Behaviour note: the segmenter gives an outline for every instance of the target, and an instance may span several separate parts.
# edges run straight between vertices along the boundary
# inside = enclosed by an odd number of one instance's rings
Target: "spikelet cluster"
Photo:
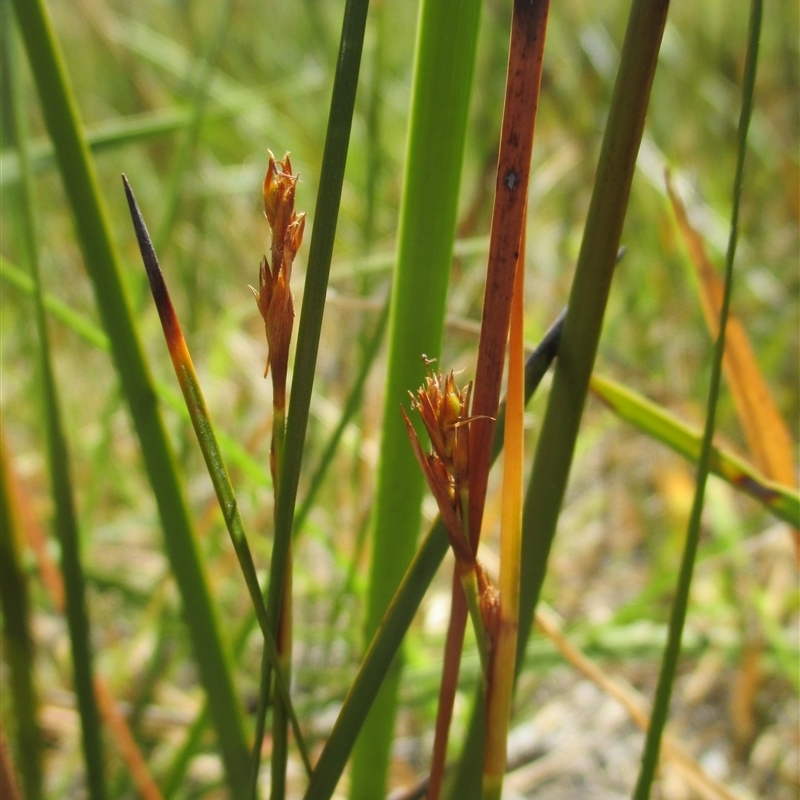
[[[285,405],[285,389],[289,350],[294,318],[293,300],[290,288],[290,282],[293,262],[302,242],[306,214],[295,212],[295,194],[298,177],[293,174],[289,154],[279,162],[270,151],[269,164],[263,186],[264,211],[272,233],[270,258],[264,257],[260,263],[258,291],[251,286],[260,313],[264,321],[268,348],[268,354],[264,377],[272,367],[273,391],[275,402],[281,406]]]
[[[418,411],[429,437],[432,450],[426,454],[407,415],[403,412],[413,450],[439,507],[457,559],[471,562],[475,559],[468,542],[464,523],[469,477],[469,435],[471,382],[462,390],[456,385],[455,372],[451,371],[445,376],[431,369],[431,361],[425,358],[428,373],[424,384],[411,399],[412,409]]]

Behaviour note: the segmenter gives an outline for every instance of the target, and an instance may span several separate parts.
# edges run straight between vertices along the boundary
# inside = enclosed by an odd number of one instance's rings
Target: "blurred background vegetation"
[[[313,212],[343,3],[298,3],[53,1],[49,3],[99,174],[140,329],[156,379],[177,396],[173,373],[145,282],[118,175],[127,173],[151,230],[216,426],[251,456],[228,463],[261,575],[269,564],[273,504],[268,465],[271,397],[264,379],[264,328],[247,285],[257,283],[258,261],[270,244],[259,195],[270,147],[279,157],[289,150],[300,182],[296,207]],[[711,347],[696,284],[664,192],[663,169],[668,164],[716,265],[726,246],[747,19],[746,5],[678,0],[671,7],[623,237],[627,249],[613,286],[596,368],[700,427],[703,420]],[[132,726],[157,777],[170,763],[202,701],[151,494],[109,357],[68,325],[54,321],[51,334],[75,479],[97,670],[133,709]],[[675,702],[677,724],[707,769],[759,796],[794,797],[799,787],[797,575],[788,527],[722,481],[712,478]],[[658,668],[671,592],[694,488],[693,466],[590,400],[543,597],[560,613],[574,641],[650,696]],[[348,395],[390,284],[402,176],[417,4],[376,2],[370,12],[300,491],[301,498]],[[733,309],[744,325],[778,407],[798,442],[800,139],[797,3],[775,0],[766,10],[743,201]],[[534,344],[565,304],[584,223],[629,4],[565,1],[552,6],[534,151],[528,227],[527,340]],[[359,661],[367,557],[364,536],[370,513],[382,402],[383,356],[378,355],[356,420],[349,426],[297,542],[295,558],[295,703],[313,744],[323,741]],[[444,352],[440,363],[473,375],[507,56],[509,4],[485,0],[468,138]],[[10,198],[18,172],[13,150],[2,149],[2,279],[0,301],[3,436],[15,470],[26,530],[51,524],[32,301],[10,278],[20,259]],[[54,610],[30,556],[38,676],[47,749],[48,797],[78,797],[82,769],[65,622]],[[394,787],[427,770],[449,592],[447,568],[427,596],[409,639],[393,772]],[[98,317],[27,69],[43,278],[46,290],[95,325]],[[250,604],[193,434],[177,403],[166,409],[223,626],[232,639]],[[568,727],[581,728],[581,681],[544,639],[534,636],[517,704],[517,722],[537,720],[547,707]],[[191,767],[184,796],[212,796],[221,773],[209,733]],[[238,689],[251,705],[257,696],[260,647],[255,635],[237,664]],[[719,439],[746,456],[748,450],[728,392],[722,391],[718,420]],[[571,767],[537,778],[541,796],[589,796],[559,780]],[[491,571],[499,503],[489,495],[485,560]],[[109,747],[113,796],[132,796],[122,765]],[[547,392],[540,392],[528,409],[529,442],[534,443]],[[299,255],[292,284],[299,310],[306,248]],[[628,778],[615,777],[625,788],[634,777],[639,747],[632,744]],[[456,738],[464,728],[467,686],[456,711]],[[478,658],[467,653],[462,679],[475,678]],[[754,669],[746,655],[756,643],[761,654]],[[3,690],[3,719],[12,713]]]

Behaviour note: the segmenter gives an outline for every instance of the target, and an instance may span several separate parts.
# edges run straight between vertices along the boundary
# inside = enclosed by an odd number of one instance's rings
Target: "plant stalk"
[[[523,223],[511,310],[503,469],[498,620],[491,653],[491,665],[488,673],[486,693],[486,728],[483,775],[483,800],[500,800],[506,767],[507,741],[515,673],[515,658],[518,636],[520,562],[521,551],[524,445],[524,363],[523,342],[525,228]]]
[[[648,800],[659,757],[662,736],[667,720],[673,683],[679,660],[683,628],[686,617],[694,565],[699,542],[706,481],[709,471],[725,347],[725,337],[733,285],[733,269],[738,238],[738,221],[748,132],[752,111],[762,14],[762,0],[752,0],[749,25],[747,53],[744,73],[742,105],[739,120],[737,161],[732,193],[733,199],[728,246],[726,254],[725,281],[719,320],[719,327],[714,350],[705,426],[697,469],[695,494],[690,516],[675,598],[671,611],[667,642],[664,652],[642,759],[641,767],[634,794],[634,800]]]

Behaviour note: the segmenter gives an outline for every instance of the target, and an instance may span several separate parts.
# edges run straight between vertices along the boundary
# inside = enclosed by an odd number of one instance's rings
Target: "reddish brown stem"
[[[549,0],[514,0],[507,83],[498,166],[478,359],[469,430],[469,538],[472,552],[477,553],[488,478],[510,317],[511,301],[525,215],[535,121],[540,87]],[[456,567],[453,580],[453,597],[446,649],[428,798],[436,798],[439,794],[445,754],[467,614],[466,602]]]
[[[470,472],[469,511],[470,539],[475,553],[480,533],[500,391],[514,279],[528,188],[534,129],[540,86],[549,0],[514,0],[508,72],[491,232],[489,257],[472,410],[475,420],[470,426]]]
[[[442,680],[439,694],[434,742],[427,796],[428,800],[439,800],[444,772],[447,746],[455,696],[456,692],[468,610],[463,588],[456,568],[453,573],[451,611],[445,649]]]

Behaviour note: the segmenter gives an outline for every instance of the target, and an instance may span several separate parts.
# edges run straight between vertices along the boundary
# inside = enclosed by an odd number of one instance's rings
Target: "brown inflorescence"
[[[469,439],[468,424],[471,420],[469,414],[472,385],[471,381],[462,391],[457,387],[452,369],[443,380],[441,372],[436,373],[429,369],[425,385],[418,390],[416,399],[412,395],[412,408],[418,410],[429,435],[434,451],[451,477],[455,489],[466,488],[469,475]]]
[[[269,164],[263,186],[264,211],[272,232],[270,259],[263,258],[260,265],[258,291],[251,287],[260,313],[265,323],[268,353],[264,377],[272,366],[274,399],[281,408],[285,403],[285,391],[288,357],[294,317],[293,300],[290,289],[290,283],[293,261],[302,242],[306,214],[294,211],[295,193],[298,176],[293,175],[289,154],[278,162],[270,151]]]
[[[474,573],[482,623],[491,647],[496,627],[498,595],[487,574],[478,561],[469,541],[465,516],[468,512],[469,455],[469,424],[476,418],[470,415],[471,382],[462,390],[456,384],[453,370],[445,376],[431,369],[432,361],[423,356],[428,372],[424,384],[415,395],[410,393],[412,409],[419,412],[431,442],[431,451],[425,454],[406,412],[402,411],[414,452],[436,501],[461,575]]]
[[[424,453],[412,425],[403,410],[413,448],[430,488],[436,499],[457,559],[472,561],[475,557],[468,544],[463,523],[464,508],[462,494],[467,491],[469,474],[469,435],[471,382],[462,390],[455,383],[455,373],[451,370],[445,377],[429,368],[432,362],[423,356],[428,370],[425,383],[412,398],[412,409],[418,410],[431,441],[432,453]]]

